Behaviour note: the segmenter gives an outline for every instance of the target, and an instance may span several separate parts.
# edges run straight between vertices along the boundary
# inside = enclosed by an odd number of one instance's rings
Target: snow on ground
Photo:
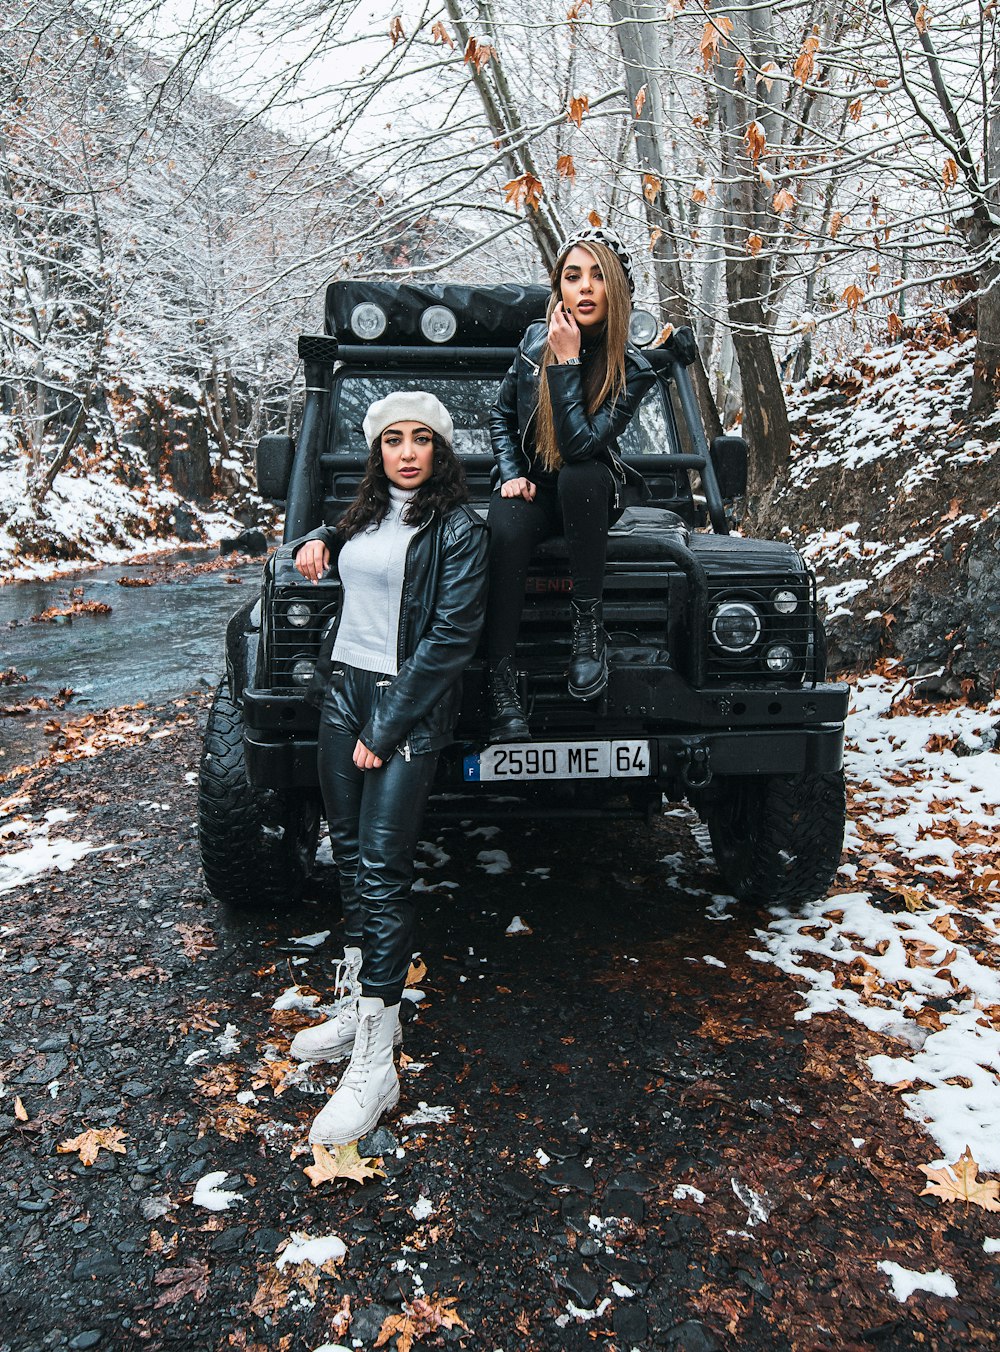
[[[46,813],[40,822],[18,816],[0,822],[0,876],[0,895],[9,892],[54,869],[67,873],[80,858],[94,851],[114,848],[111,844],[95,845],[88,840],[75,840],[52,835],[52,828],[73,819],[74,814],[61,808]]]
[[[22,471],[0,471],[0,566],[5,580],[24,580],[73,571],[89,564],[114,564],[123,562],[140,552],[160,552],[185,547],[178,535],[163,536],[163,522],[171,524],[178,509],[198,524],[206,544],[215,544],[224,537],[237,535],[246,526],[226,511],[198,508],[148,475],[138,490],[97,469],[86,472],[61,473],[44,502],[45,536],[62,542],[66,550],[79,553],[75,559],[36,559],[19,556],[19,542],[11,528],[19,511],[27,511],[27,484]]]
[[[1000,699],[985,708],[920,704],[907,696],[908,685],[871,675],[856,684],[845,756],[851,806],[838,890],[793,915],[778,909],[751,956],[774,964],[805,982],[803,1020],[838,1009],[890,1040],[886,1054],[868,1058],[873,1079],[902,1088],[907,1112],[936,1142],[944,1163],[956,1160],[967,1144],[982,1170],[1000,1172],[1000,761],[992,731],[1000,720]]]

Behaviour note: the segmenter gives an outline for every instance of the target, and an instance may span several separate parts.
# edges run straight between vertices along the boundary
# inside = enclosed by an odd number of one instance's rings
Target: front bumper
[[[636,681],[626,701],[610,699],[581,707],[582,713],[567,710],[532,713],[532,728],[539,739],[567,741],[648,738],[651,752],[650,777],[639,782],[674,793],[705,787],[715,776],[826,773],[842,766],[843,726],[850,691],[846,685],[831,684],[795,689],[748,688],[695,690],[677,677],[667,685],[658,680],[655,699],[648,682]],[[256,786],[284,790],[318,787],[316,762],[318,714],[298,696],[248,688],[243,692],[244,738],[248,778]],[[443,772],[452,782],[444,786],[475,793],[481,786],[463,784],[461,756],[443,756]],[[458,747],[483,745],[479,723],[464,717],[458,729]],[[620,786],[619,780],[602,783]]]

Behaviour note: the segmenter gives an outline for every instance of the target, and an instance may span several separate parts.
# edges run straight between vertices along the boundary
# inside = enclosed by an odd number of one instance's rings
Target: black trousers
[[[353,753],[361,730],[367,723],[382,686],[392,678],[346,666],[337,667],[322,708],[318,747],[318,768],[332,852],[339,876],[347,942],[361,947],[363,960],[360,977],[363,995],[381,998],[388,1007],[400,1002],[412,954],[416,907],[411,894],[415,851],[439,753],[412,755],[409,762],[397,751],[378,769],[362,771],[353,764]]]
[[[566,536],[575,599],[601,601],[605,574],[608,529],[614,518],[615,484],[609,467],[596,460],[562,465],[554,485],[539,485],[532,503],[520,498],[503,498],[498,490],[491,495],[488,519],[490,529],[489,594],[486,623],[488,659],[495,662],[514,653],[521,616],[526,576],[531,556],[540,543],[556,535]]]

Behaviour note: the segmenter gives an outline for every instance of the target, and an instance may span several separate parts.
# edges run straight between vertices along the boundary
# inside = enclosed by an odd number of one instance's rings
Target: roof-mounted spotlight
[[[378,339],[385,332],[387,325],[387,315],[381,307],[371,302],[364,302],[355,306],[351,312],[350,325],[351,329],[356,336],[362,340],[371,341]]]
[[[444,343],[450,340],[455,334],[457,330],[457,319],[453,312],[445,306],[433,305],[423,311],[420,321],[420,328],[424,337],[433,343]]]
[[[649,312],[637,309],[632,312],[629,323],[629,338],[636,346],[643,347],[651,343],[659,331],[659,324],[654,315]]]

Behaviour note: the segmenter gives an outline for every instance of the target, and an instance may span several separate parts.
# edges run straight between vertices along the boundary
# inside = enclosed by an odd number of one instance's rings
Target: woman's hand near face
[[[353,755],[353,761],[356,767],[363,770],[382,768],[383,760],[377,756],[358,739]]]
[[[302,546],[296,554],[295,566],[305,578],[316,584],[329,568],[330,560],[330,553],[328,547],[319,540],[311,540]]]
[[[560,305],[555,309],[550,322],[548,332],[549,345],[557,360],[561,362],[573,358],[579,358],[581,347],[581,334],[575,319],[570,312]]]
[[[512,498],[519,497],[529,502],[533,501],[536,493],[536,484],[524,477],[519,477],[502,483],[500,490],[501,496],[505,498]]]

